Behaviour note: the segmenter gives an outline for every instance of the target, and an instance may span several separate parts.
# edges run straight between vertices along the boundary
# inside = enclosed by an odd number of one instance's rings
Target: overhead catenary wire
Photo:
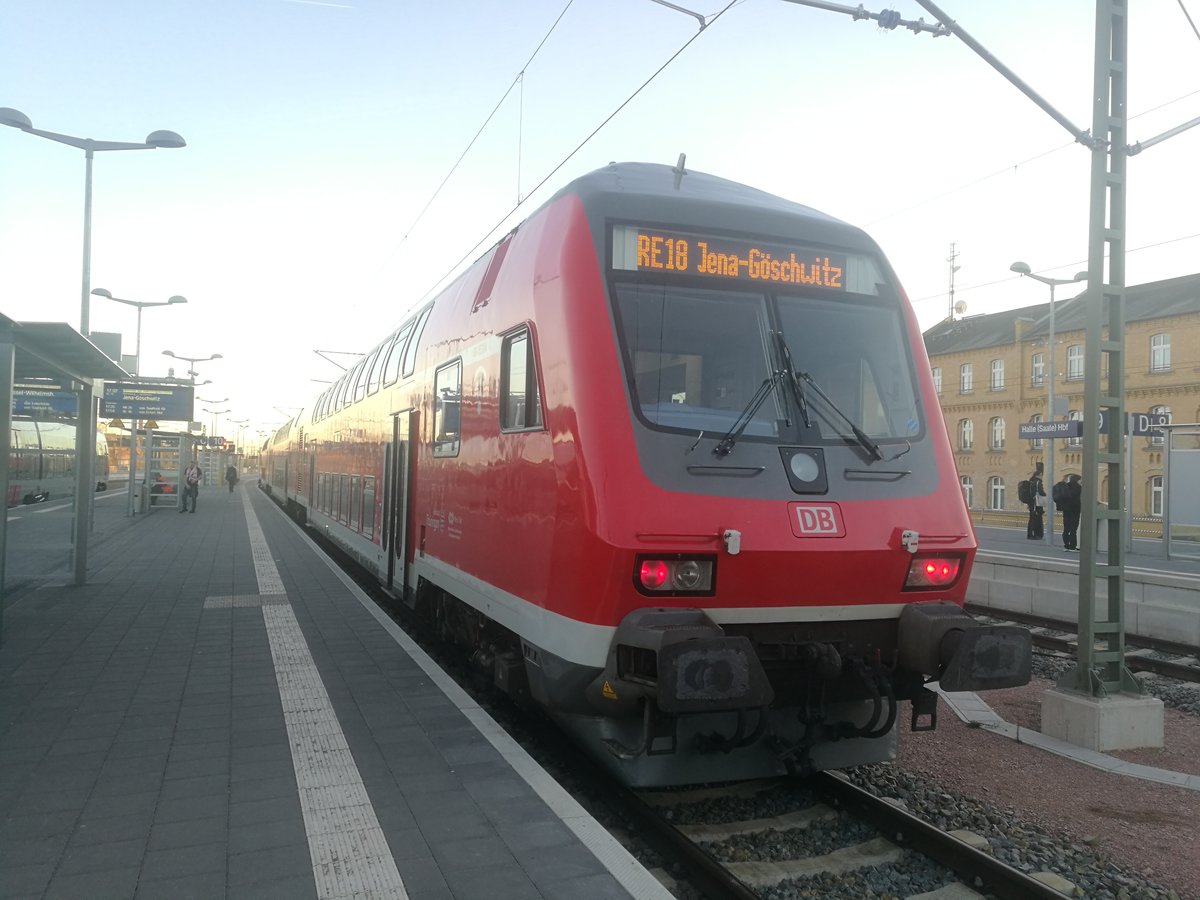
[[[486,231],[484,236],[462,255],[439,280],[422,295],[418,303],[422,302],[437,290],[467,259],[471,258],[486,241],[515,213],[523,206],[527,198],[535,194],[615,117],[703,34],[730,9],[743,0],[731,0],[728,4],[708,20],[706,28],[700,30],[690,38],[677,50],[636,89],[591,131],[577,146],[568,153],[521,199],[496,222],[491,228]]]
[[[406,229],[396,249],[404,244],[413,230],[440,194],[443,189],[506,100],[516,86],[523,83],[525,73],[562,20],[575,0],[569,0],[524,65],[510,84],[433,193],[415,218]],[[518,198],[520,193],[518,172]]]

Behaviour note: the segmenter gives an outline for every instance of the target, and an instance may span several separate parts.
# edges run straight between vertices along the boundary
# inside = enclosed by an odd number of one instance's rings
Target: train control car
[[[976,546],[916,319],[888,261],[864,231],[792,201],[683,167],[616,163],[572,181],[438,295],[370,348],[361,361],[267,442],[262,483],[277,501],[341,546],[441,634],[463,644],[498,686],[543,708],[627,783],[642,786],[718,781],[850,766],[894,757],[903,701],[914,730],[936,726],[935,679],[950,690],[983,690],[1027,683],[1032,650],[1024,629],[978,624],[960,609]]]

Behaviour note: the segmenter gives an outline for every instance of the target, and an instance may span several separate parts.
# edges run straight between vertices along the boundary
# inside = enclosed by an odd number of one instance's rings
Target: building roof
[[[997,313],[940,322],[924,332],[925,346],[930,356],[1009,345],[1017,341],[1016,323],[1022,318],[1029,322],[1021,334],[1021,341],[1048,335],[1050,304],[1046,303]],[[1125,319],[1127,323],[1200,312],[1200,273],[1138,285],[1126,288]],[[1057,333],[1081,330],[1086,327],[1087,302],[1088,294],[1086,290],[1076,296],[1055,302],[1055,329]]]

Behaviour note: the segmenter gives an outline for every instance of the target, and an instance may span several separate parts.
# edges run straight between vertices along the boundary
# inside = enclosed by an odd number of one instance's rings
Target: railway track
[[[946,832],[905,810],[902,802],[879,797],[839,773],[822,773],[809,779],[785,779],[694,790],[660,790],[635,793],[623,787],[593,763],[582,759],[563,734],[547,722],[540,724],[504,701],[494,706],[480,698],[487,710],[604,823],[599,807],[606,806],[609,829],[630,834],[630,850],[648,866],[678,873],[686,883],[672,889],[685,900],[760,900],[779,897],[857,898],[865,895],[915,897],[936,890],[938,897],[1060,898],[1073,895],[1073,885],[1048,873],[1035,877],[1011,867],[985,850],[989,841],[968,832]],[[381,590],[338,550],[318,539],[320,544],[452,674],[477,697],[488,688],[472,682],[473,669],[452,663],[437,639],[421,634],[419,624],[400,612]],[[754,812],[755,796],[801,793],[802,799],[783,810],[777,802],[768,816]],[[876,889],[880,880],[916,885],[914,890]],[[769,843],[768,858],[758,858]]]
[[[1200,648],[1179,643],[1127,637],[1126,664],[1132,672],[1143,671],[1191,683],[1200,683]],[[1050,619],[1043,617],[1006,612],[1002,616],[987,607],[966,604],[966,610],[991,621],[1001,621],[1024,625],[1030,629],[1035,647],[1069,655],[1076,653],[1078,639],[1076,623]]]
[[[912,895],[925,893],[927,889],[949,889],[959,898],[985,895],[1001,898],[1061,898],[1072,886],[1050,874],[1030,876],[999,861],[981,848],[988,842],[968,833],[947,833],[909,813],[898,801],[877,797],[837,773],[822,773],[805,780],[761,781],[694,790],[616,791],[609,798],[663,857],[677,861],[695,887],[710,900],[757,900],[793,880],[813,896],[852,896],[862,885],[861,872],[872,867],[896,868],[895,882],[925,881]],[[771,814],[739,819],[739,812],[755,810],[757,798],[771,794]]]

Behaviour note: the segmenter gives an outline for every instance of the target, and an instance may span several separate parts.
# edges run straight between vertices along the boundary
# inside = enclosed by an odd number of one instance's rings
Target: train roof
[[[574,179],[555,194],[546,205],[565,195],[577,195],[591,208],[653,211],[669,205],[689,207],[698,213],[728,221],[731,227],[740,228],[772,221],[788,224],[784,232],[794,231],[800,226],[840,242],[877,249],[873,241],[859,228],[815,209],[750,186],[699,171],[687,170],[680,176],[680,167],[651,163],[626,162],[611,164]]]

